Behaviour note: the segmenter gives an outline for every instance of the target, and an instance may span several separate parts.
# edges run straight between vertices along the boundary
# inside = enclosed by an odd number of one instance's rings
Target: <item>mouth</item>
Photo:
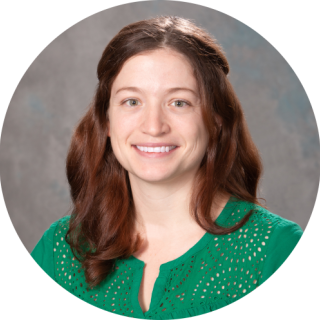
[[[139,150],[136,145],[132,145],[132,146],[137,152],[140,156],[147,158],[163,158],[171,156],[179,147],[177,146],[168,152],[147,152]]]

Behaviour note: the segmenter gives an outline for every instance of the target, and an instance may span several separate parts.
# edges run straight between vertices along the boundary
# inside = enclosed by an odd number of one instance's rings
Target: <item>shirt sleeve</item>
[[[54,268],[53,249],[53,244],[54,234],[58,221],[56,221],[46,230],[41,238],[31,253],[32,258],[36,261],[39,266],[54,280],[55,280]]]
[[[282,219],[280,223],[276,226],[274,232],[271,237],[262,273],[262,277],[261,284],[267,280],[283,263],[288,257],[291,253],[299,241],[303,233],[301,227],[297,224],[291,221],[284,219]]]

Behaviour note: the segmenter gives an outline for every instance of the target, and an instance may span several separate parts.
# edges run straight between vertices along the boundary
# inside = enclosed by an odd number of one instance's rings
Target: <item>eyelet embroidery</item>
[[[277,221],[271,221],[268,212],[262,208],[258,209],[253,205],[241,201],[237,210],[233,211],[225,223],[226,227],[232,225],[239,221],[252,208],[256,208],[249,221],[241,228],[231,234],[219,236],[214,236],[204,248],[170,271],[167,280],[163,293],[157,307],[149,311],[146,317],[150,319],[156,319],[159,314],[167,314],[186,309],[209,305],[221,301],[233,302],[254,290],[259,284],[263,276],[261,272],[266,254],[269,239]],[[133,306],[131,294],[134,280],[142,270],[130,266],[126,261],[118,260],[113,272],[106,278],[98,288],[89,289],[85,281],[84,271],[79,263],[72,255],[71,249],[64,239],[67,229],[68,221],[58,224],[55,234],[53,253],[56,267],[55,271],[56,281],[63,287],[81,299],[105,310],[130,317],[138,317],[139,311]]]

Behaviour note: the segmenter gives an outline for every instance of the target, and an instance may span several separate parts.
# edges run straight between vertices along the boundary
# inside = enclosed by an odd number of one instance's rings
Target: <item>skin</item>
[[[160,265],[179,257],[201,239],[205,232],[193,219],[189,212],[189,200],[194,177],[205,154],[209,138],[201,114],[201,102],[198,93],[198,87],[191,65],[185,56],[170,49],[160,49],[155,51],[142,53],[127,60],[112,85],[108,114],[109,120],[108,133],[114,153],[119,162],[128,172],[137,215],[135,230],[140,234],[145,241],[143,246],[134,256],[145,262],[144,274],[140,288],[139,297],[140,304],[143,311],[148,310],[154,283],[158,275]],[[170,154],[160,158],[148,158],[140,155],[133,145],[152,142],[151,143],[165,142],[179,147]],[[222,195],[215,199],[213,206],[213,217],[217,217],[228,200],[228,196]],[[172,90],[175,88],[184,88],[189,90]]]

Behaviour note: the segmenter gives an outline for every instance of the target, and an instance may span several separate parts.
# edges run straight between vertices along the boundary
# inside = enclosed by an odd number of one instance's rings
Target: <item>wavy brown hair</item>
[[[137,22],[124,27],[110,42],[105,49],[97,67],[97,74],[99,81],[92,104],[76,129],[72,139],[67,159],[66,168],[73,204],[73,208],[66,240],[70,245],[73,253],[85,270],[86,281],[90,287],[96,286],[111,273],[115,259],[128,258],[142,245],[142,238],[134,234],[135,210],[128,174],[115,157],[107,133],[108,118],[107,114],[112,84],[127,59],[142,52],[165,48],[173,49],[186,56],[193,68],[201,99],[203,120],[210,137],[207,150],[195,177],[190,203],[190,212],[198,224],[206,231],[213,234],[225,234],[235,231],[248,221],[250,212],[239,223],[230,228],[225,228],[216,224],[211,218],[211,209],[213,201],[218,192],[227,192],[243,200],[259,204],[256,193],[259,180],[262,170],[261,160],[247,128],[240,103],[227,77],[229,65],[222,49],[213,37],[190,21],[179,17],[165,16]]]

